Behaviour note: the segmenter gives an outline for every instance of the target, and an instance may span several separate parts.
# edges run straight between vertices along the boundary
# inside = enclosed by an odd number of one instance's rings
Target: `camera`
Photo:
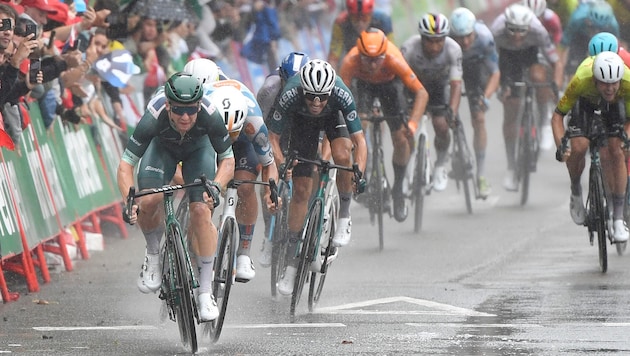
[[[4,31],[11,30],[12,28],[12,20],[9,18],[3,18],[0,27],[0,31]]]

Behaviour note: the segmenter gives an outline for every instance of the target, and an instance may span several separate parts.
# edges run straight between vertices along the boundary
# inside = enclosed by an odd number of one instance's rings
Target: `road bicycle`
[[[391,185],[386,172],[384,160],[382,123],[388,120],[402,120],[402,115],[394,117],[388,117],[383,114],[380,99],[375,96],[372,106],[372,113],[361,120],[371,123],[370,131],[371,145],[371,163],[368,175],[368,196],[367,200],[371,224],[376,223],[378,227],[379,245],[379,250],[383,251],[384,245],[384,229],[383,216],[386,214],[392,217],[392,206]]]
[[[300,243],[294,254],[299,260],[291,300],[290,315],[293,322],[295,316],[296,308],[299,302],[305,282],[309,280],[309,288],[308,303],[309,311],[312,312],[321,295],[330,264],[337,258],[338,248],[334,247],[332,242],[337,224],[339,200],[335,185],[335,174],[333,170],[346,170],[354,173],[354,178],[357,183],[360,179],[361,173],[357,164],[352,167],[348,167],[334,164],[326,160],[317,159],[311,160],[292,154],[286,158],[286,166],[291,166],[295,161],[305,163],[313,164],[318,167],[319,177],[319,184],[316,194],[310,201],[305,219]]]
[[[242,180],[232,179],[228,184],[224,201],[223,212],[220,218],[218,234],[219,240],[214,265],[212,289],[219,311],[219,316],[211,322],[206,323],[204,333],[209,336],[213,342],[217,342],[220,336],[227,310],[229,297],[232,285],[236,282],[246,282],[246,280],[240,280],[236,278],[236,254],[240,238],[240,234],[236,217],[236,208],[238,201],[238,187],[242,184],[253,184],[269,186],[271,191],[271,198],[276,207],[278,203],[277,187],[275,182],[272,178],[268,182],[253,180]]]
[[[199,286],[191,261],[187,242],[180,222],[175,215],[174,202],[174,192],[185,188],[203,186],[210,195],[206,177],[202,176],[193,183],[178,185],[166,185],[162,187],[136,192],[134,187],[130,187],[127,202],[127,211],[131,211],[136,198],[153,194],[163,194],[165,216],[166,236],[161,245],[160,251],[162,282],[160,289],[159,297],[164,303],[170,320],[177,322],[181,341],[185,347],[189,347],[192,353],[196,353],[198,348],[195,320],[197,324],[201,322],[199,318],[197,307],[193,290]]]
[[[517,93],[521,100],[518,118],[518,132],[516,146],[516,176],[518,180],[521,194],[520,199],[520,204],[525,205],[528,200],[530,184],[530,174],[536,171],[539,152],[538,121],[534,119],[538,114],[537,107],[536,90],[540,88],[551,87],[557,97],[557,90],[553,82],[537,83],[530,81],[527,73],[522,81],[515,82],[513,87],[517,89]]]
[[[627,243],[618,243],[614,241],[612,227],[612,216],[608,201],[608,197],[604,181],[600,158],[600,149],[606,145],[607,135],[600,110],[596,110],[592,116],[588,120],[589,123],[586,136],[589,140],[590,163],[589,172],[588,194],[586,202],[586,217],[584,225],[588,228],[589,240],[590,244],[594,245],[594,235],[597,234],[599,261],[600,268],[602,273],[606,272],[608,267],[607,250],[607,237],[611,244],[615,244],[619,255],[623,254]],[[567,131],[561,140],[561,144],[556,153],[556,159],[562,162],[562,157],[568,148],[570,135]],[[623,140],[627,145],[627,139],[624,134]]]
[[[437,107],[446,110],[446,118],[453,135],[453,139],[451,155],[451,170],[448,174],[448,177],[456,181],[457,190],[463,189],[467,211],[469,214],[473,214],[472,205],[472,198],[480,199],[476,177],[474,173],[474,159],[467,142],[463,123],[458,113],[453,113],[448,105],[441,105]]]
[[[287,237],[288,229],[288,223],[289,209],[292,193],[292,181],[285,181],[284,177],[286,173],[286,168],[284,172],[280,172],[279,181],[277,186],[279,199],[282,203],[280,208],[271,216],[269,226],[269,235],[266,243],[272,244],[271,274],[270,283],[272,297],[277,297],[277,285],[283,274],[284,268],[286,264],[286,260],[288,241]]]

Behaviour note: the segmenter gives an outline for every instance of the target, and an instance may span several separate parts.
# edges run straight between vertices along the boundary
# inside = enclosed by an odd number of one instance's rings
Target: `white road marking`
[[[84,327],[75,326],[57,327],[44,326],[42,327],[33,327],[34,330],[41,331],[90,331],[94,330],[98,331],[111,330],[115,331],[128,330],[157,330],[156,326],[120,326]]]
[[[346,327],[346,325],[341,323],[316,323],[308,324],[310,323],[301,324],[297,324],[287,323],[285,324],[251,324],[229,325],[224,325],[223,329],[255,329],[278,328],[317,328],[340,327]]]
[[[485,324],[453,323],[446,323],[432,322],[430,323],[406,323],[405,325],[417,327],[429,327],[437,325],[440,326],[456,328],[518,328],[520,329],[525,328],[541,328],[545,326],[534,324]]]
[[[315,310],[315,313],[322,314],[362,314],[366,315],[373,314],[381,314],[398,315],[403,314],[426,315],[444,315],[467,316],[477,316],[492,317],[497,315],[487,313],[479,312],[473,310],[427,300],[412,298],[403,296],[399,296],[346,304],[332,307],[319,308]],[[388,304],[402,302],[413,304],[433,310],[413,310],[409,311],[391,310],[367,310],[359,309],[377,305]]]

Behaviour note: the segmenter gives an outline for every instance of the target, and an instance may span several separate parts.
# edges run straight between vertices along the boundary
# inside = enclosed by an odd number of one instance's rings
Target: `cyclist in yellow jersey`
[[[589,121],[595,110],[600,110],[607,133],[607,145],[601,148],[600,152],[606,185],[612,194],[613,216],[613,237],[616,242],[626,242],[630,234],[623,218],[624,201],[627,175],[625,156],[622,146],[622,136],[630,131],[630,72],[621,58],[614,52],[605,51],[594,57],[587,58],[579,67],[552,115],[552,127],[555,141],[560,151],[562,137],[566,134],[562,118],[575,107],[567,129],[570,140],[569,147],[563,152],[562,161],[566,162],[571,182],[571,192],[570,211],[573,221],[580,226],[584,224],[586,214],[582,199],[581,176],[585,166],[585,157],[590,142],[586,136]],[[623,111],[625,105],[625,117],[620,117]]]

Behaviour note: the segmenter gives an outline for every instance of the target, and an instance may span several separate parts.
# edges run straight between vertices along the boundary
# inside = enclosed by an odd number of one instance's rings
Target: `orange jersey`
[[[422,84],[406,61],[398,48],[390,41],[388,44],[384,59],[380,69],[376,71],[372,71],[368,65],[363,65],[361,61],[361,55],[356,46],[352,48],[344,58],[341,65],[339,75],[343,80],[346,85],[350,86],[353,79],[358,79],[368,83],[379,84],[389,82],[393,80],[397,77],[401,79],[405,86],[411,91],[415,93],[424,88]]]

